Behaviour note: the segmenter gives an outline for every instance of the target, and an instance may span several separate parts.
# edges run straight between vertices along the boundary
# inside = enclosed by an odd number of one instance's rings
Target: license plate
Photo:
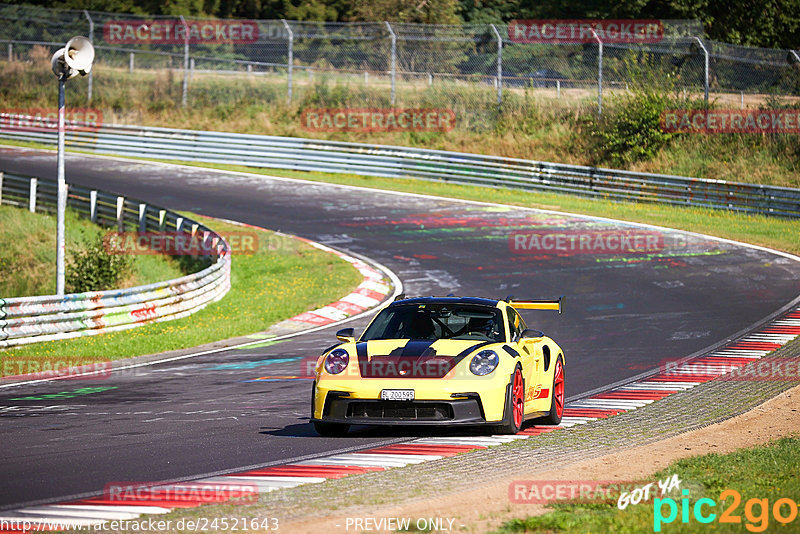
[[[385,389],[381,391],[381,400],[400,401],[410,401],[414,400],[415,396],[414,390],[392,390],[394,389],[387,390]]]

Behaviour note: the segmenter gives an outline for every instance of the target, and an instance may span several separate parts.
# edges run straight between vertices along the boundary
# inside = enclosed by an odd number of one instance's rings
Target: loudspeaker
[[[51,68],[53,72],[56,76],[60,78],[62,74],[67,74],[68,78],[69,77],[75,76],[77,73],[73,71],[65,64],[64,59],[64,55],[65,49],[61,48],[54,53],[51,60]]]
[[[68,41],[65,48],[64,60],[69,67],[84,76],[90,72],[95,56],[95,50],[92,44],[87,38],[80,36],[76,36]]]

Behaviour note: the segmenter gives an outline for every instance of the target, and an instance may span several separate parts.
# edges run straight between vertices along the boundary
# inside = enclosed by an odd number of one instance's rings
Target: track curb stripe
[[[315,310],[302,313],[289,319],[291,322],[317,326],[326,325],[365,311],[380,304],[392,291],[391,285],[382,282],[384,275],[363,261],[326,246],[303,238],[298,238],[312,246],[333,254],[350,263],[359,271],[363,278],[362,282],[349,294],[334,302]]]

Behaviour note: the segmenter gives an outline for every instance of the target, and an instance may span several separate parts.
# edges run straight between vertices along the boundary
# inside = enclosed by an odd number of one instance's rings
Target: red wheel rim
[[[521,373],[518,368],[515,372],[512,390],[513,415],[514,423],[517,428],[521,427],[524,409],[523,397],[524,399],[523,382]]]
[[[563,367],[560,360],[557,362],[554,374],[554,384],[553,391],[556,413],[559,418],[562,416],[564,405],[564,378]]]

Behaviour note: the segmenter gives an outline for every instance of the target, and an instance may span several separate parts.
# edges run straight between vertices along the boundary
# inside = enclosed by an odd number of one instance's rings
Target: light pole
[[[602,115],[602,99],[603,77],[603,41],[599,37],[595,30],[592,27],[591,31],[595,39],[598,44],[598,95],[597,99],[598,103],[598,115]]]
[[[54,53],[51,60],[51,67],[58,80],[59,87],[58,102],[58,139],[57,162],[57,258],[56,281],[56,294],[63,297],[65,290],[65,214],[67,198],[67,188],[65,180],[64,155],[65,133],[65,84],[68,79],[80,73],[83,77],[90,72],[95,56],[94,47],[87,38],[79,36],[69,40],[65,46]]]

